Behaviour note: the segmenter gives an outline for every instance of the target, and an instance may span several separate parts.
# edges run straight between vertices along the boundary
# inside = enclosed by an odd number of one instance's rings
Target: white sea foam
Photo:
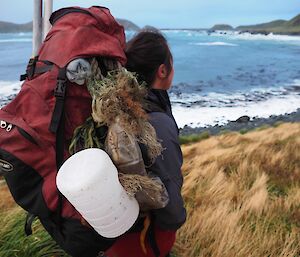
[[[254,103],[250,103],[244,106],[224,107],[202,107],[196,106],[188,108],[180,105],[173,105],[173,113],[179,127],[183,128],[186,124],[192,127],[204,127],[217,124],[221,125],[225,124],[229,121],[233,121],[244,115],[247,115],[252,118],[255,117],[263,118],[267,118],[272,115],[278,115],[295,112],[300,106],[300,95],[291,95],[284,98],[278,98],[274,97],[262,102]]]
[[[294,82],[290,84],[293,86],[300,86],[300,79],[296,79],[293,81]]]
[[[196,43],[188,43],[192,45],[207,46],[238,46],[237,44],[222,42],[200,42]]]
[[[5,97],[10,95],[15,94],[20,90],[22,82],[16,81],[0,81],[0,95],[1,97]]]
[[[9,38],[7,39],[0,39],[0,43],[8,43],[13,42],[11,43],[15,42],[19,42],[17,43],[24,42],[32,42],[32,39],[30,38]]]
[[[300,85],[300,81],[295,80],[293,83],[286,85],[286,87],[277,87],[261,88],[257,87],[252,89],[248,91],[237,91],[230,93],[220,93],[216,92],[202,93],[186,93],[176,94],[172,92],[170,94],[173,103],[178,104],[185,106],[189,106],[198,105],[202,107],[208,107],[206,106],[215,107],[226,107],[241,106],[245,105],[250,102],[255,102],[264,101],[272,97],[283,97],[289,95],[300,94],[293,90],[290,86],[296,86]]]
[[[190,30],[186,30],[182,29],[184,30],[162,30],[163,34],[167,35],[171,34],[169,35],[176,34],[174,35],[181,34],[182,34],[189,37],[197,37],[205,35],[206,35],[208,34],[204,31],[206,30],[200,30],[196,31]]]
[[[209,34],[212,36],[241,40],[261,40],[282,41],[287,41],[300,42],[300,36],[279,35],[278,35],[271,33],[267,35],[261,34],[253,34],[246,32],[241,33],[240,31],[217,31]],[[190,35],[196,36],[207,35],[207,31],[206,33],[205,30],[196,31],[186,30],[164,30],[162,31],[166,34],[174,34],[183,33],[188,35],[186,36],[192,36]]]
[[[245,40],[262,40],[281,41],[285,41],[300,42],[300,36],[279,35],[274,35],[273,33],[267,34],[269,35],[259,34],[252,34],[247,32],[243,33],[241,33],[236,31],[234,32],[226,32],[226,34],[217,32],[215,33],[210,34],[214,36],[224,37],[232,39]]]

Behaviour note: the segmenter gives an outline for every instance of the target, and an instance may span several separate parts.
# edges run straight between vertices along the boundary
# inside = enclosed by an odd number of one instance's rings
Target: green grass
[[[285,123],[282,121],[278,121],[274,123],[273,126],[274,127],[278,127],[283,124]]]
[[[255,129],[255,131],[260,131],[270,128],[271,126],[267,124],[265,124]]]
[[[246,128],[244,128],[240,130],[239,133],[243,135],[249,132],[250,130]]]
[[[209,131],[205,131],[203,132],[198,134],[194,134],[182,136],[179,137],[179,141],[181,145],[183,145],[198,142],[211,137],[211,135]],[[239,133],[243,135],[249,132],[256,131],[260,131],[273,127],[278,127],[285,123],[282,121],[278,121],[273,124],[274,125],[264,124],[255,128],[243,128],[238,131]],[[237,132],[228,129],[221,129],[218,134],[219,135],[230,134],[228,133]]]
[[[3,257],[68,257],[51,238],[48,233],[44,230],[39,221],[36,220],[33,224],[33,234],[27,237],[24,232],[25,212],[19,208],[14,208],[14,209],[0,212],[0,256]]]
[[[207,139],[210,137],[210,133],[207,131],[205,131],[199,134],[193,134],[186,136],[181,136],[179,137],[179,141],[181,145],[186,144],[198,142],[202,140]]]
[[[221,129],[218,135],[223,135],[233,132],[231,130],[227,129]]]

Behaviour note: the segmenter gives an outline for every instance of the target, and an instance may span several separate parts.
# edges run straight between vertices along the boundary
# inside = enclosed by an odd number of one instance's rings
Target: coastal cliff
[[[235,29],[231,26],[227,24],[218,24],[214,26],[210,29],[210,31],[221,30],[234,30],[244,32],[248,32],[254,34],[259,34],[257,33],[265,34],[274,33],[272,34],[289,35],[300,35],[300,14],[289,20],[282,20],[282,19],[260,24],[252,25],[245,25],[236,27]]]
[[[260,33],[268,34],[269,33],[279,34],[292,35],[300,35],[300,14],[290,20],[286,21],[287,20],[277,20],[270,22],[261,24],[244,26],[240,26],[235,29],[243,32]]]

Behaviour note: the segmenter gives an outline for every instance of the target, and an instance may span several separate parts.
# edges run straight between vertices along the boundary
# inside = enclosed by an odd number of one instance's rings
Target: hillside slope
[[[17,24],[8,22],[0,21],[0,33],[15,33],[24,32],[28,32],[32,31],[32,22],[27,23],[23,24]]]
[[[300,35],[300,14],[288,21],[284,20],[277,20],[270,22],[261,24],[244,26],[240,26],[236,28],[236,30],[253,32],[254,33],[266,33],[285,34],[296,35]]]

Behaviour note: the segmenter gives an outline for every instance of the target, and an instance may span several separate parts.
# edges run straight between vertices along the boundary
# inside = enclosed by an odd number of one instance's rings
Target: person
[[[132,38],[127,44],[126,48],[127,62],[126,66],[127,70],[137,73],[138,81],[147,83],[148,93],[145,100],[146,104],[146,111],[149,105],[152,110],[149,114],[149,121],[156,131],[157,137],[161,142],[164,150],[161,156],[157,157],[153,163],[148,159],[146,146],[140,145],[144,161],[148,171],[152,172],[160,178],[164,184],[169,194],[169,202],[164,208],[156,209],[150,211],[150,227],[147,232],[149,236],[145,239],[145,246],[141,240],[141,234],[144,231],[130,231],[120,237],[108,251],[106,251],[105,256],[112,257],[141,257],[145,256],[150,257],[164,257],[168,256],[175,242],[176,232],[184,223],[186,219],[186,212],[181,192],[183,181],[181,170],[183,160],[181,150],[178,139],[178,128],[172,113],[171,105],[167,90],[171,87],[174,74],[173,62],[173,58],[170,50],[167,41],[161,33],[157,31],[142,31]]]

